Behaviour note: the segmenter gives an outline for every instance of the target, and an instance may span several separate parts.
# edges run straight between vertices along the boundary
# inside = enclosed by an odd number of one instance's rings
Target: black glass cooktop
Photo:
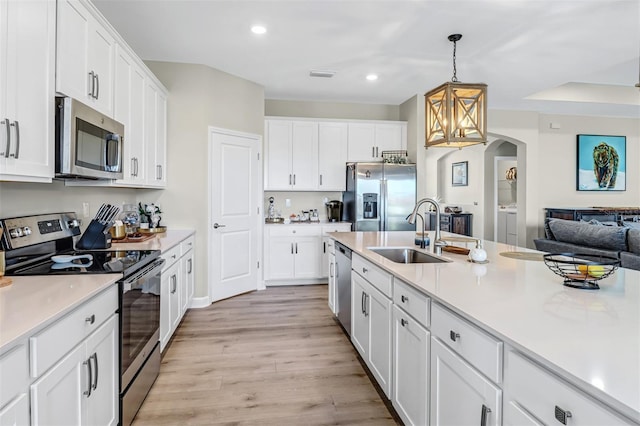
[[[59,253],[55,255],[90,255],[91,257],[74,260],[71,262],[53,262],[50,257],[31,264],[6,271],[6,275],[60,275],[83,274],[120,273],[126,276],[145,266],[159,256],[160,251],[156,250],[120,250],[116,251],[71,251]]]

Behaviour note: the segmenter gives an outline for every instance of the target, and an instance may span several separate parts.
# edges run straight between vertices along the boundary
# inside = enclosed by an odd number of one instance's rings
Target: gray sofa
[[[609,226],[596,221],[582,222],[559,219],[547,218],[545,222],[545,234],[546,238],[533,240],[537,250],[552,253],[573,253],[594,256],[607,256],[619,259],[623,268],[640,270],[640,227],[620,226]]]

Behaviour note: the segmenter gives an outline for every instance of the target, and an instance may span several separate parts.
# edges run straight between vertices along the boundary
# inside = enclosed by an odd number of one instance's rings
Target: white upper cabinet
[[[383,151],[406,150],[406,122],[391,122],[387,123],[371,122],[350,122],[348,133],[348,162],[365,161],[381,161]]]
[[[348,123],[324,122],[318,123],[319,140],[318,144],[319,148],[318,162],[319,182],[318,188],[323,191],[342,191],[346,190],[346,166],[348,150]]]
[[[125,126],[124,140],[123,171],[124,176],[122,180],[117,180],[119,184],[129,184],[136,186],[145,183],[146,172],[145,168],[146,160],[145,156],[144,121],[144,91],[146,79],[144,72],[127,51],[117,44],[116,50],[115,71],[115,101],[114,118]]]
[[[113,82],[115,49],[116,43],[114,38],[81,2],[70,0],[58,0],[58,6],[56,91],[74,98],[113,118],[114,106]]]
[[[54,172],[54,119],[55,115],[53,99],[54,93],[55,38],[55,1],[0,1],[0,180],[17,181],[51,182]]]
[[[167,179],[166,162],[166,119],[167,101],[166,96],[153,81],[148,80],[145,88],[144,123],[144,127],[146,158],[146,178],[147,186],[162,187],[166,186]]]
[[[346,162],[351,161],[382,161],[382,151],[406,150],[406,122],[385,122],[313,120],[292,118],[284,119],[273,117],[265,120],[265,190],[281,191],[344,191],[346,184]]]
[[[265,124],[266,140],[266,158],[267,164],[265,176],[265,190],[316,190],[318,185],[318,124],[310,121],[268,120]]]

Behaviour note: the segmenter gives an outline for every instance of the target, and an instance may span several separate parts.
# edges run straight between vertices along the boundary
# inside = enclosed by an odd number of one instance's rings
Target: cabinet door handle
[[[92,386],[92,390],[96,390],[98,385],[98,377],[99,373],[98,364],[98,360],[97,353],[93,352],[95,353],[90,357],[89,362],[93,357],[95,369],[95,378],[94,382]]]
[[[566,411],[562,409],[558,406],[555,406],[555,418],[561,423],[565,425],[567,425],[567,420],[572,417],[572,413],[570,411]]]
[[[295,254],[298,254],[298,245],[296,241],[295,246]]]
[[[296,176],[297,175],[293,174],[293,185],[296,185]]]
[[[192,259],[190,259],[192,258],[188,259],[188,274],[191,274],[192,272]]]
[[[95,314],[93,314],[90,316],[85,318],[85,322],[87,322],[91,325],[94,324],[95,320]]]
[[[480,425],[482,426],[486,426],[487,422],[487,418],[489,413],[491,413],[491,409],[485,405],[483,403],[481,413],[481,420]]]
[[[370,296],[367,294],[365,294],[365,317],[368,317],[369,315],[369,311],[368,309],[369,303],[368,301]]]
[[[366,274],[367,270],[368,272],[367,268],[364,268],[363,266],[362,270],[363,274]]]
[[[404,326],[408,325],[408,321],[404,319],[401,319],[401,323],[402,327],[406,327]]]
[[[450,339],[455,342],[456,342],[456,340],[460,338],[460,334],[452,330],[450,330]]]
[[[171,292],[173,294],[175,294],[177,290],[177,279],[176,275],[172,275],[171,278],[171,283],[172,287]]]
[[[139,160],[136,156],[135,163],[135,176],[138,177],[139,175]]]
[[[90,71],[88,74],[89,78],[89,82],[90,88],[88,95],[88,96],[95,99],[94,94],[95,77],[93,76],[95,75],[93,71]]]
[[[20,140],[20,136],[19,123],[16,119],[16,121],[10,125],[15,127],[16,137],[16,144],[15,153],[10,155],[10,156],[16,158],[14,159],[18,159],[19,158]]]
[[[379,154],[378,147],[375,148],[376,152],[376,157],[379,157]]]
[[[322,180],[322,174],[320,174],[319,177],[319,185],[321,186],[323,185]]]
[[[332,279],[334,277],[333,272],[334,268],[334,264],[332,263],[330,263],[329,266],[329,275]]]
[[[364,316],[365,313],[364,303],[365,294],[363,291],[361,294],[361,311]]]
[[[91,396],[93,380],[92,368],[90,358],[83,362],[83,364],[87,366],[88,372],[88,384],[87,391],[86,389],[82,394],[87,396],[88,399]]]
[[[326,242],[323,242],[323,253],[326,253]]]
[[[401,295],[401,302],[404,303],[408,302],[408,297],[404,295]]]
[[[10,143],[10,123],[8,118],[3,119],[5,120],[0,124],[4,124],[6,127],[6,143],[5,152],[1,153],[0,154],[0,155],[4,155],[5,159],[9,157]]]
[[[96,82],[96,93],[95,98],[96,100],[99,99],[100,84],[99,81],[99,76],[96,72],[95,76]]]
[[[293,175],[289,174],[289,185],[292,185],[292,176]]]
[[[295,243],[290,243],[291,245],[291,254],[294,254],[294,250],[293,245]]]

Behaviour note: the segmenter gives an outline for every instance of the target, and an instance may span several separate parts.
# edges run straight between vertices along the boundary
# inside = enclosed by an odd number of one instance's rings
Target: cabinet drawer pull
[[[10,122],[8,118],[5,118],[3,122],[1,123],[0,124],[4,124],[6,127],[6,143],[5,152],[1,153],[0,155],[4,155],[5,159],[9,157],[10,143]]]
[[[88,385],[87,390],[86,390],[82,393],[89,398],[91,394],[92,390],[93,378],[91,363],[90,358],[83,362],[83,364],[87,366],[88,372]]]
[[[97,353],[94,352],[92,356],[89,359],[90,362],[92,358],[94,360],[95,370],[95,379],[93,384],[92,385],[92,390],[96,390],[98,385],[98,376],[99,372],[98,367],[98,360]]]
[[[408,297],[404,295],[401,295],[401,302],[404,303],[408,302]]]
[[[401,319],[401,324],[404,328],[407,324],[408,326],[408,321],[404,319]]]
[[[487,422],[487,418],[489,413],[491,413],[491,409],[485,405],[483,403],[481,413],[481,420],[480,425],[482,426],[486,426]]]
[[[452,330],[450,332],[450,339],[455,342],[460,338],[460,334]]]
[[[567,422],[568,418],[572,417],[572,415],[570,411],[566,411],[557,406],[555,406],[555,418],[561,423],[567,426]]]
[[[90,324],[94,324],[95,320],[95,314],[93,314],[90,316],[85,318],[85,322],[88,322]]]
[[[16,121],[10,125],[15,127],[16,138],[16,142],[15,153],[10,155],[12,157],[16,159],[20,158],[19,157],[20,143],[20,136],[19,123],[16,119]]]

